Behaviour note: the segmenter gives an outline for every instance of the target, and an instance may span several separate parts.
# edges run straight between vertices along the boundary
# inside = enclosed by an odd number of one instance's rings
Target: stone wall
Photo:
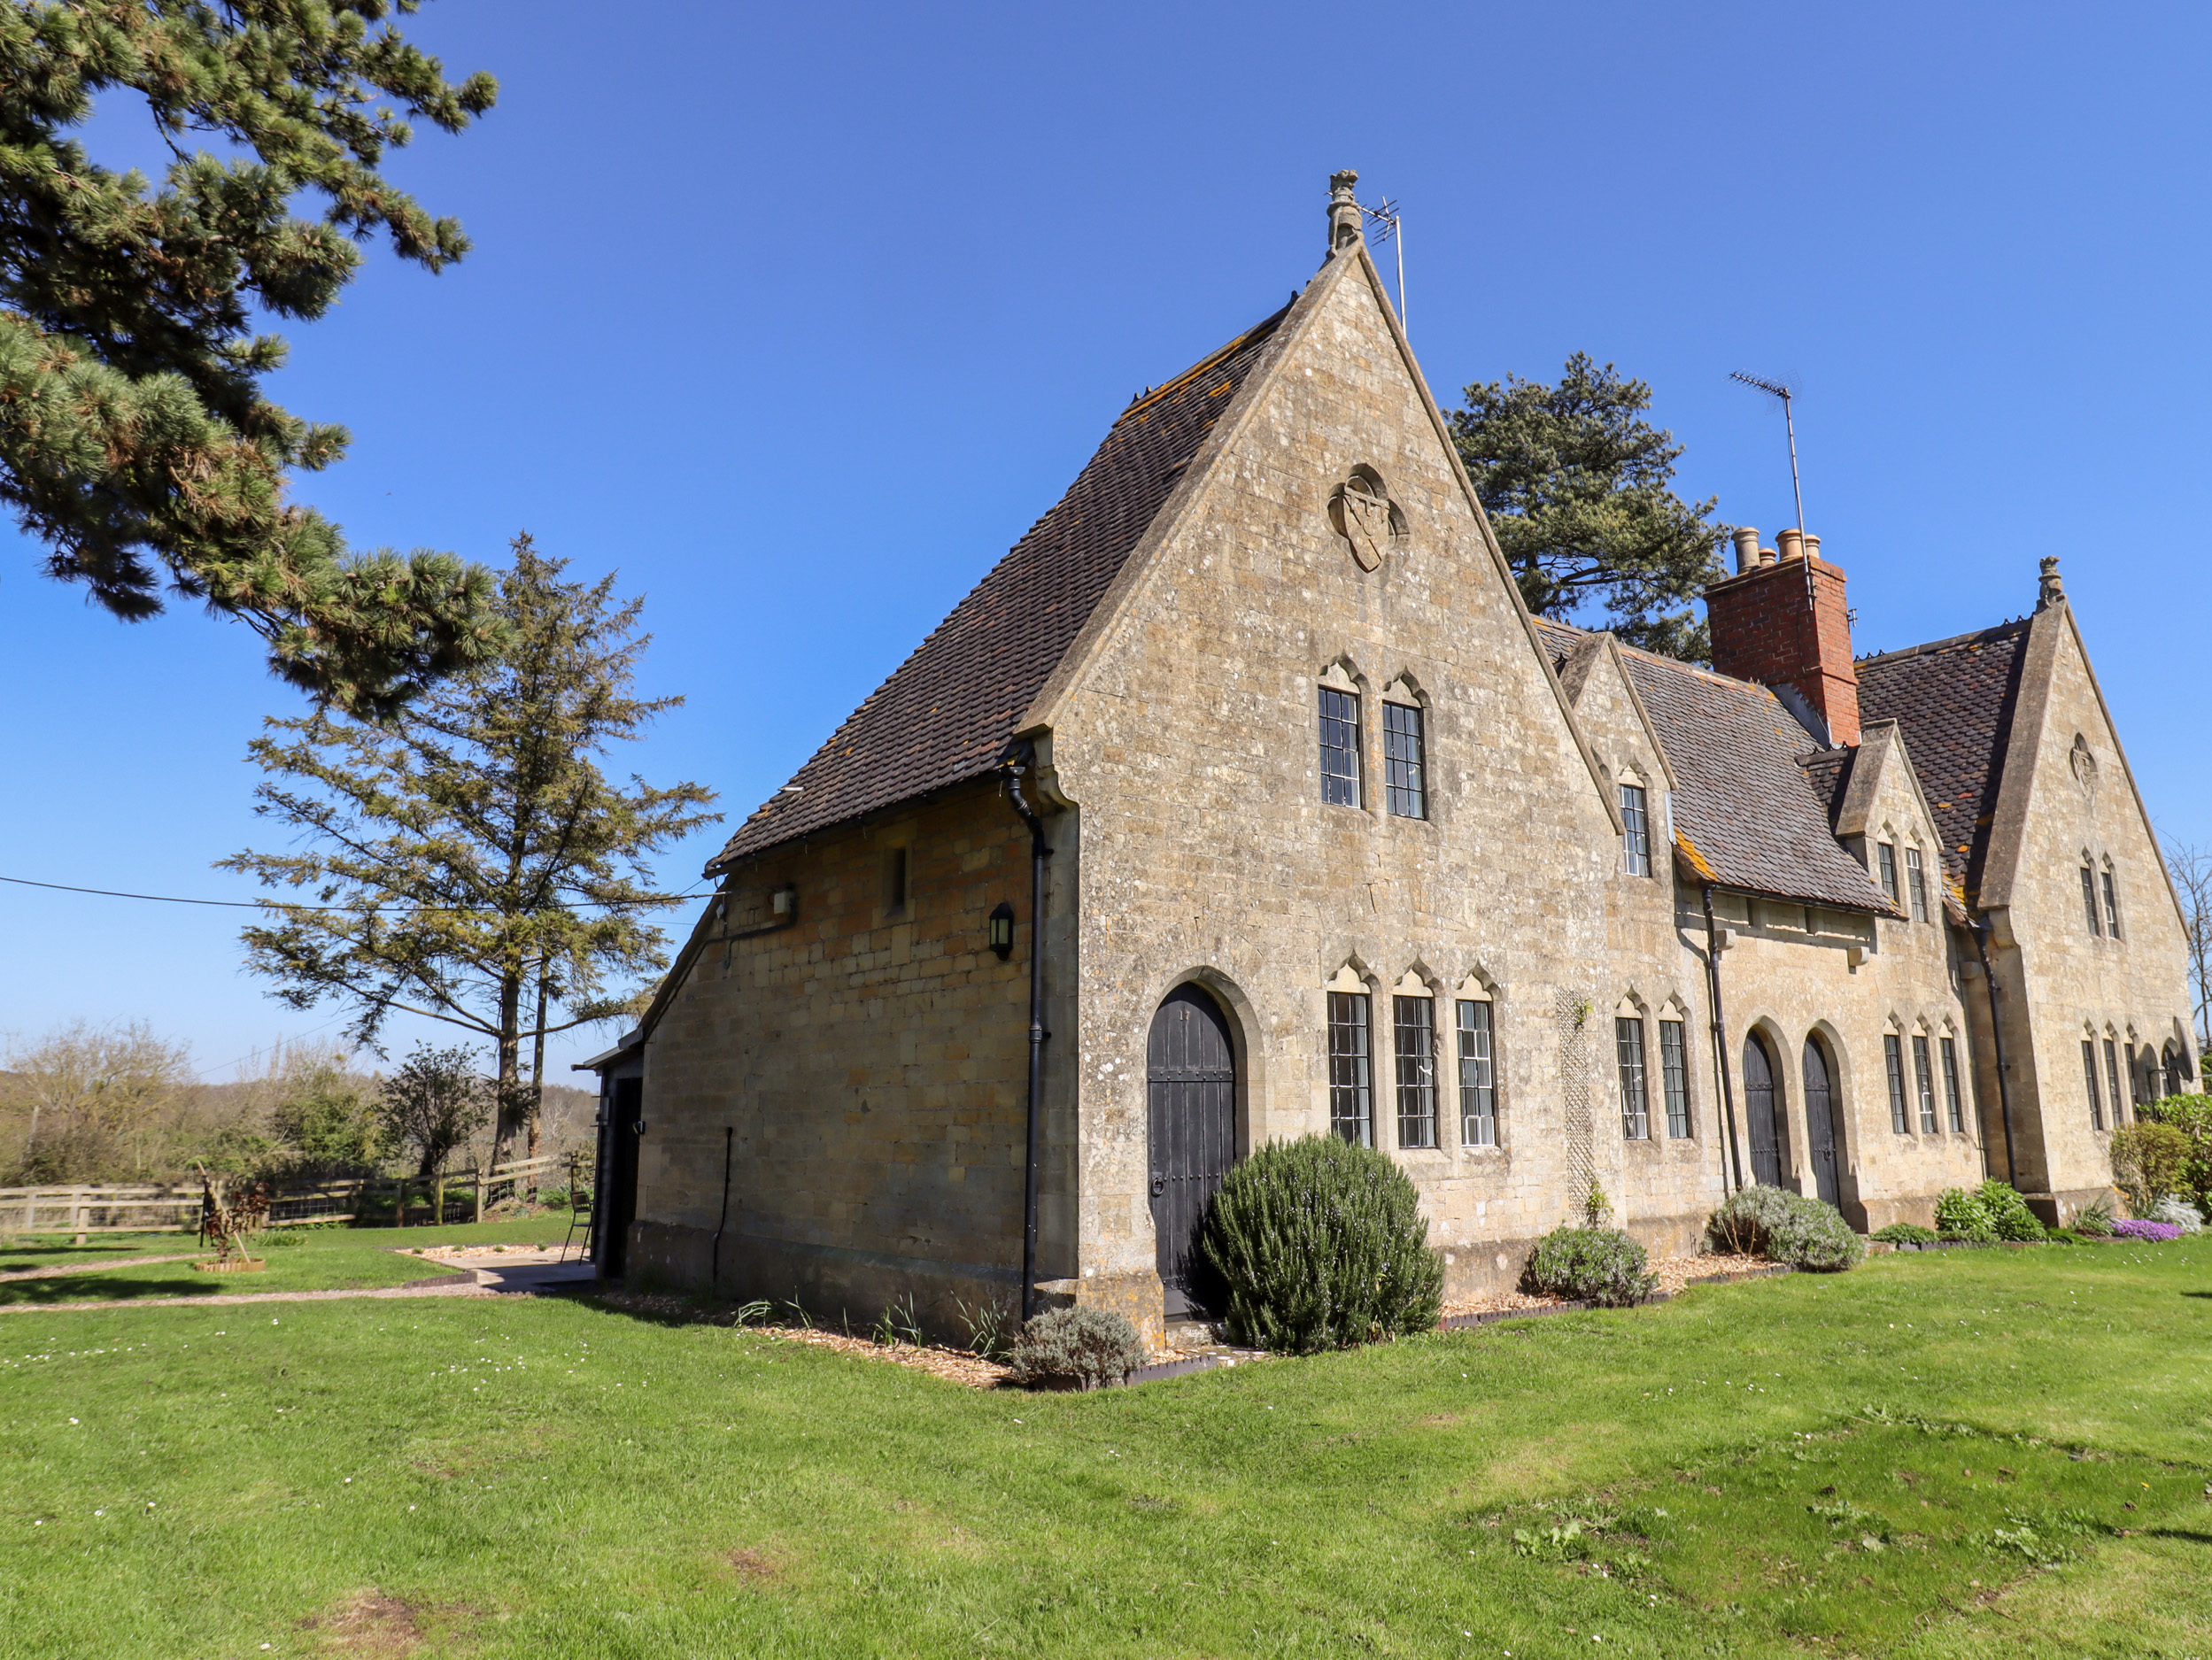
[[[2103,1130],[2094,1126],[2079,1051],[2084,1037],[2102,1043],[2114,1042],[2124,1068],[2128,1045],[2189,1046],[2193,1014],[2179,914],[2154,839],[2093,679],[2069,607],[2061,601],[2036,615],[2027,649],[2014,733],[1984,887],[1998,947],[1996,970],[2007,992],[2005,1039],[2020,1183],[2050,1219],[2111,1193],[2108,1142],[2115,1120],[2108,1089],[2103,1094]],[[2091,932],[2080,884],[2085,861],[2100,886],[2105,870],[2113,872],[2121,913],[2121,937]]]
[[[762,856],[731,873],[726,918],[705,917],[699,946],[646,1047],[645,1119],[631,1277],[742,1298],[795,1299],[818,1320],[870,1319],[886,1305],[910,1303],[934,1330],[956,1332],[958,1301],[1014,1301],[1021,1257],[1030,915],[1028,833],[994,787],[987,784]],[[987,915],[1003,900],[1017,913],[1016,951],[1003,962],[987,947]],[[788,884],[795,894],[795,925],[722,945],[715,938],[773,923],[772,894]],[[721,1211],[725,1143],[731,1158],[727,1221]],[[900,857],[904,856],[905,902],[894,903]],[[718,1224],[723,1231],[718,1268],[711,1247]]]

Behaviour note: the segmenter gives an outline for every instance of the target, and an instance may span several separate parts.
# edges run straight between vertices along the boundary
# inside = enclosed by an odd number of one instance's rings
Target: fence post
[[[72,1189],[72,1200],[70,1225],[75,1246],[81,1247],[87,1244],[87,1235],[84,1230],[85,1191],[81,1185]]]
[[[25,1200],[25,1215],[23,1231],[26,1236],[35,1232],[35,1223],[37,1211],[38,1201],[37,1189],[34,1186]]]
[[[405,1227],[405,1209],[407,1183],[405,1177],[396,1178],[395,1227]]]
[[[443,1226],[445,1191],[445,1177],[442,1168],[433,1183],[433,1211],[432,1226]]]
[[[472,1162],[471,1172],[474,1189],[474,1202],[473,1221],[477,1224],[483,1223],[485,1192],[485,1185],[483,1168],[480,1162]]]

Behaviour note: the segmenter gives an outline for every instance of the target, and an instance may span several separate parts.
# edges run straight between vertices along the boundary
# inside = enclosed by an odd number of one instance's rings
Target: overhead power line
[[[232,901],[104,890],[0,876],[0,882],[48,890],[144,901],[222,907],[263,908],[268,907],[352,915],[357,907],[344,906],[306,905],[275,898],[249,901]],[[580,901],[573,906],[556,908],[617,908],[632,905],[670,905],[697,895],[693,890],[674,895],[652,895],[627,901]],[[462,906],[415,906],[404,908],[406,915],[460,915],[463,914],[498,915],[492,911]]]

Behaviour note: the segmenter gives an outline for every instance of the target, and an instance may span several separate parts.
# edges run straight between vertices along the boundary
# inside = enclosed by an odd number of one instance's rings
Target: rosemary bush
[[[1330,1135],[1265,1145],[1228,1173],[1210,1209],[1203,1233],[1203,1250],[1227,1286],[1227,1324],[1234,1340],[1260,1348],[1310,1354],[1427,1330],[1435,1326],[1442,1302],[1442,1264],[1428,1243],[1414,1185],[1388,1155]]]

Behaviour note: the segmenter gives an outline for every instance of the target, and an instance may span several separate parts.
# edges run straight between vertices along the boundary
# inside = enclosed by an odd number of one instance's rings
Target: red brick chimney
[[[1791,529],[1776,533],[1780,551],[1758,549],[1755,531],[1736,531],[1737,572],[1705,589],[1714,666],[1722,673],[1777,687],[1790,685],[1826,721],[1836,745],[1854,747],[1861,741],[1858,685],[1852,658],[1844,571],[1819,559],[1819,539]]]

